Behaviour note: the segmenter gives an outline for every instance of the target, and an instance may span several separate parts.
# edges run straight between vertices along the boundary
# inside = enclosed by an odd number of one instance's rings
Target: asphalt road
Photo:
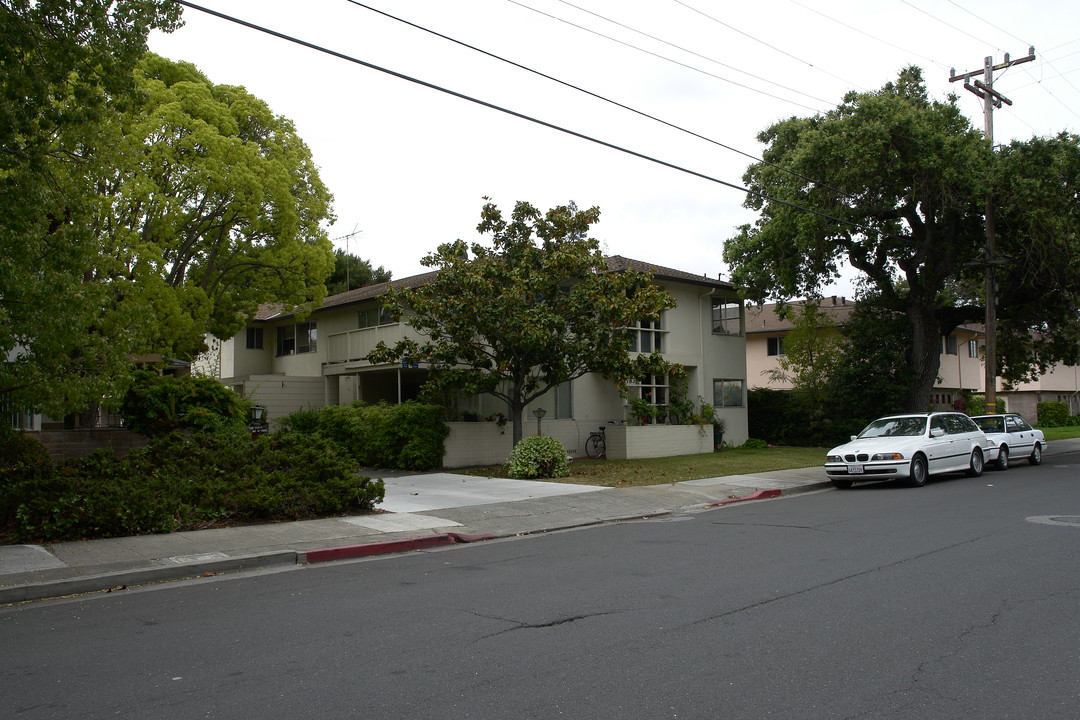
[[[1063,455],[1035,468],[1019,463],[1007,472],[931,481],[924,489],[872,484],[665,518],[254,576],[217,578],[122,593],[26,604],[0,610],[0,705],[11,718],[432,718],[935,718],[1076,718],[1080,699],[1080,455]]]

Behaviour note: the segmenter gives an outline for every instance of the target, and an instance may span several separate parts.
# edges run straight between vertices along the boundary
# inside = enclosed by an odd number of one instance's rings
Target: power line
[[[772,202],[821,217],[864,232],[902,240],[883,232],[809,208],[748,188],[603,140],[452,90],[315,44],[185,0],[171,0],[178,4],[269,35],[391,76],[433,90],[590,142],[662,166]]]
[[[812,63],[796,56],[784,50],[754,36],[680,0],[672,0],[678,4],[708,19],[713,22],[728,28],[766,47],[828,75],[850,86],[857,86],[857,84],[843,78],[816,66]]]
[[[753,92],[815,112],[820,112],[819,108],[811,107],[794,101],[735,81],[634,45],[551,14],[525,4],[516,0],[506,0],[510,3],[570,26],[640,52],[679,66],[731,84]],[[827,101],[799,92],[809,98],[829,105]],[[736,68],[732,68],[739,72],[749,74]],[[723,65],[717,61],[705,58],[713,62]],[[685,52],[693,52],[687,50],[679,49]]]
[[[848,193],[815,179],[763,159],[673,123],[586,89],[472,45],[355,0],[345,0],[350,3],[414,28],[482,54],[486,56],[569,88],[689,135],[740,155],[756,162],[766,165],[840,194],[843,197],[849,197]]]

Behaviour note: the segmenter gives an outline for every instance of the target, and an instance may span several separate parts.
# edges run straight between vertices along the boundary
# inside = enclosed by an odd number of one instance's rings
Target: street
[[[935,478],[921,489],[884,484],[859,486],[655,519],[271,573],[216,578],[0,608],[0,706],[19,719],[72,718],[554,718],[1042,718],[1075,716],[1080,703],[1080,455],[1064,454],[1033,468],[1022,462],[1005,472]]]

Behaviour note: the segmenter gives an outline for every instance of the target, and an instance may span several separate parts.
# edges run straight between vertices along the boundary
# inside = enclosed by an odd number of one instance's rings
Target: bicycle
[[[598,432],[591,432],[586,442],[586,452],[589,458],[594,459],[598,459],[606,454],[606,434],[604,426],[600,426]]]

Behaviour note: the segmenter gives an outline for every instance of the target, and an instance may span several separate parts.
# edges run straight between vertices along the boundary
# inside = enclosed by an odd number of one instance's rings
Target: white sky
[[[908,63],[922,66],[933,98],[955,92],[976,128],[983,128],[982,102],[948,78],[952,67],[959,73],[981,69],[985,56],[1021,58],[1033,44],[1038,59],[995,74],[995,87],[1015,104],[994,113],[996,142],[1080,131],[1080,2],[1073,0],[760,0],[751,3],[709,0],[361,0],[370,6],[672,123],[758,158],[763,150],[755,135],[780,118],[811,115],[834,107],[848,90],[876,90]],[[296,124],[336,201],[332,239],[358,230],[360,235],[334,243],[401,278],[426,271],[419,260],[444,241],[481,239],[475,229],[486,195],[508,214],[516,200],[526,200],[543,210],[573,200],[581,207],[600,206],[602,219],[592,230],[606,252],[714,277],[728,277],[721,250],[738,225],[755,220],[737,190],[635,157],[187,8],[185,27],[170,35],[152,34],[149,47],[163,56],[193,63],[215,83],[241,85]],[[203,0],[198,4],[343,54],[738,186],[751,159],[342,0]],[[852,295],[844,280],[825,291]]]

